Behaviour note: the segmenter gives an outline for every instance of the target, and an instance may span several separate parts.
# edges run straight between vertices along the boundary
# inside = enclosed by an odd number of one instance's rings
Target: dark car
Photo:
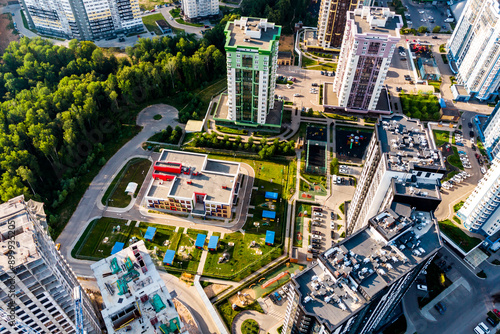
[[[321,245],[317,244],[312,244],[312,248],[314,249],[318,249],[321,248]]]
[[[318,87],[318,84],[316,83],[312,83],[311,86],[314,87]]]
[[[124,42],[125,40],[125,38],[124,37],[120,37],[119,40],[119,42]]]
[[[470,131],[469,134],[471,138],[473,138],[475,134],[474,135],[474,131]]]
[[[331,234],[331,238],[333,239],[335,235],[335,233],[332,229]]]
[[[468,122],[468,127],[471,128],[472,128],[472,123],[470,122]]]
[[[476,151],[476,145],[474,144],[472,144],[471,147],[473,151]]]
[[[488,322],[493,326],[495,327],[498,323],[496,320],[490,317],[488,317],[486,318],[487,322]]]
[[[324,211],[323,210],[322,208],[318,207],[313,207],[313,211],[320,212]]]
[[[454,133],[462,135],[463,134],[461,130],[455,130]]]
[[[437,311],[442,315],[445,313],[446,309],[446,307],[444,303],[443,302],[439,302],[434,306]]]
[[[334,218],[335,220],[335,214],[332,210],[330,217],[331,216],[332,221]]]
[[[321,232],[317,231],[313,231],[312,234],[319,235],[321,235]]]
[[[440,37],[436,36],[432,36],[432,39],[438,39]]]
[[[210,28],[210,26],[208,25],[204,25],[204,28]]]

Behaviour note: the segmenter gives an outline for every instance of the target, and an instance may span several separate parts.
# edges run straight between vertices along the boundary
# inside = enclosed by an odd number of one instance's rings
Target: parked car
[[[439,302],[434,306],[437,311],[442,315],[445,313],[446,309],[446,307],[444,303],[443,302]]]
[[[468,127],[471,128],[472,128],[472,123],[470,122],[468,122]]]
[[[331,229],[335,229],[336,225],[337,224],[333,221],[330,222],[330,227]]]
[[[493,312],[497,317],[500,317],[500,311],[497,309],[493,309],[492,313]]]
[[[417,284],[417,289],[423,291],[427,291],[427,287],[428,286],[424,285]]]
[[[482,322],[481,321],[474,329],[474,331],[479,334],[484,334],[482,333],[489,334],[490,332],[490,331],[488,327]]]
[[[312,234],[319,235],[321,235],[321,232],[317,231],[312,231]]]
[[[487,322],[488,322],[493,326],[495,327],[498,323],[499,322],[494,319],[490,317],[488,317],[486,318]]]
[[[331,238],[333,239],[335,235],[335,233],[332,229],[331,234]]]
[[[318,84],[316,83],[312,83],[311,86],[314,87],[318,87]]]
[[[335,219],[335,213],[332,211],[330,215],[332,220]]]
[[[323,216],[322,213],[318,212],[314,212],[314,216],[322,217]]]
[[[434,35],[433,37],[432,35],[432,39],[438,39],[439,37]]]
[[[472,139],[474,136],[474,131],[470,131],[469,134]]]

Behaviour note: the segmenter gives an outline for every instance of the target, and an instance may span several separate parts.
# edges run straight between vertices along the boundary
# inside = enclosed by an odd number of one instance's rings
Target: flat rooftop
[[[15,243],[10,247],[14,246],[13,253],[15,265],[33,261],[40,258],[40,254],[37,250],[35,239],[36,230],[34,228],[33,223],[30,219],[30,213],[32,218],[37,219],[43,229],[47,229],[45,214],[43,211],[43,204],[30,200],[27,202],[24,201],[24,196],[18,196],[4,203],[0,204],[0,248],[1,252],[0,261],[0,272],[5,272],[9,271],[8,257],[9,251],[9,238],[12,236],[10,231],[15,230]]]
[[[438,186],[436,184],[426,183],[420,183],[402,182],[395,179],[392,181],[394,182],[395,192],[399,194],[418,197],[428,197],[437,199],[441,198]]]
[[[271,41],[280,39],[281,27],[270,23],[262,24],[262,20],[258,18],[249,18],[243,17],[239,20],[227,23],[226,30],[226,46],[237,47],[254,47],[265,50],[269,50],[271,45]],[[246,25],[240,25],[239,22],[246,18]],[[260,36],[255,38],[260,31]]]
[[[372,223],[319,256],[319,264],[297,275],[293,280],[299,292],[303,307],[307,313],[314,315],[332,331],[354,313],[361,309],[379,292],[389,286],[415,266],[423,261],[435,250],[442,246],[436,222],[428,212],[421,213],[413,211],[409,217],[405,217],[408,227],[387,239],[386,234],[380,232]],[[400,219],[399,214],[391,217]],[[305,297],[309,297],[306,303]]]
[[[181,322],[165,283],[160,276],[145,246],[142,240],[109,257],[91,265],[101,293],[105,307],[102,311],[103,318],[109,333],[125,333],[130,325],[129,333],[158,333],[160,324],[164,324],[168,327],[175,322],[181,329],[180,333],[185,333]],[[118,286],[126,286],[128,291],[121,295]],[[142,262],[135,256],[133,249],[136,245]],[[118,272],[112,274],[112,268],[117,268]],[[158,321],[155,325],[150,322],[155,319]],[[112,267],[115,262],[117,267]],[[148,268],[144,272],[143,268]]]
[[[392,36],[399,37],[400,22],[402,27],[402,21],[401,16],[395,15],[392,17],[384,15],[389,12],[386,8],[374,7],[370,7],[369,9],[370,15],[366,17],[357,14],[358,11],[351,12],[347,12],[348,18],[354,20],[357,28],[357,33],[362,34],[367,33],[386,34]],[[372,17],[374,21],[385,20],[385,24],[382,26],[371,23],[367,18],[370,17]]]
[[[413,119],[400,115],[394,115],[391,117],[382,117],[376,127],[376,131],[380,145],[382,153],[387,155],[388,170],[405,171],[414,170],[417,165],[423,169],[434,170],[445,170],[444,161],[440,151],[433,149],[433,137],[429,135],[419,120]]]
[[[178,174],[167,172],[159,172],[163,174],[175,176],[174,181],[153,180],[149,189],[148,188],[147,196],[156,198],[179,197],[192,199],[195,193],[205,193],[207,201],[230,204],[232,200],[231,196],[231,192],[237,181],[240,165],[239,163],[227,161],[208,159],[208,155],[202,154],[167,150],[163,150],[158,161],[163,162],[172,162],[181,163],[183,167],[190,167],[190,174]],[[202,173],[194,176],[193,172]],[[225,185],[226,189],[222,188]]]

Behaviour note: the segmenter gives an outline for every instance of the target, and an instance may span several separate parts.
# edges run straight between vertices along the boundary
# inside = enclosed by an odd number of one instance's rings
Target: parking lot
[[[275,91],[275,95],[283,96],[285,101],[290,101],[294,103],[294,107],[300,109],[304,108],[308,109],[311,108],[314,110],[323,110],[322,105],[319,104],[319,86],[325,82],[333,82],[334,77],[321,75],[321,71],[307,70],[292,66],[281,66],[277,72],[278,77],[281,75],[287,78],[291,77],[297,79],[288,89],[286,84],[278,84]],[[310,89],[316,88],[314,93]],[[318,86],[314,87],[313,84]]]
[[[435,26],[440,26],[443,31],[451,30],[450,23],[444,22],[448,17],[447,7],[445,3],[438,6],[430,3],[422,4],[418,4],[408,0],[403,0],[403,5],[407,6],[407,12],[405,12],[407,21],[409,27],[417,29],[422,26],[426,26],[431,33]]]
[[[311,244],[308,250],[308,252],[313,254],[313,258],[316,258],[316,254],[323,252],[335,244],[339,237],[339,234],[337,228],[337,215],[333,210],[329,210],[318,207],[313,207],[311,227]]]

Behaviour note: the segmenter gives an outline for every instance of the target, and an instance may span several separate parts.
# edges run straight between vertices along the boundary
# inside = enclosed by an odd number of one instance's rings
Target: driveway
[[[270,329],[274,327],[279,320],[272,315],[264,314],[253,310],[251,311],[244,311],[238,314],[233,321],[231,333],[238,334],[242,333],[241,328],[242,324],[245,320],[252,319],[258,322],[260,329],[259,333],[264,334],[268,333]]]

